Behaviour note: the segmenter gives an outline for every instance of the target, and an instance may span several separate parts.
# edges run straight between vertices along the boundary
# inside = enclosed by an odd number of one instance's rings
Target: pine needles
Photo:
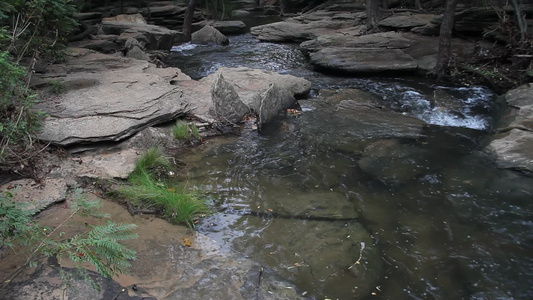
[[[194,228],[194,221],[203,215],[208,213],[208,209],[200,195],[183,190],[170,184],[164,180],[165,174],[161,171],[169,172],[171,164],[161,153],[159,149],[155,148],[151,148],[138,160],[134,172],[130,175],[129,180],[130,185],[125,185],[117,192],[122,196],[128,199],[130,203],[136,206],[151,207],[163,211],[164,216],[177,223],[185,224]]]

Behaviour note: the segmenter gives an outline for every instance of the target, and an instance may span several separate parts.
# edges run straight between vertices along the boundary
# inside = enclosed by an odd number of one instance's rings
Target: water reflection
[[[457,132],[435,128],[419,139],[399,141],[417,154],[409,157],[410,164],[424,171],[400,181],[390,182],[360,169],[361,155],[354,152],[339,151],[321,146],[320,137],[306,131],[301,126],[310,124],[309,113],[297,118],[290,117],[268,127],[264,133],[235,139],[234,143],[219,145],[214,141],[184,159],[189,166],[189,183],[206,190],[220,211],[204,221],[198,228],[224,246],[261,262],[295,283],[309,297],[339,299],[358,299],[375,293],[383,299],[524,299],[531,295],[531,274],[533,259],[531,253],[532,229],[530,200],[533,188],[531,179],[511,172],[495,170],[483,155],[472,150],[471,141],[457,137]],[[347,270],[358,258],[362,242],[366,245],[360,270]],[[282,218],[278,215],[310,216],[309,220]],[[313,221],[313,216],[328,216],[328,221]],[[328,127],[319,119],[311,118],[317,126]],[[335,222],[336,218],[354,220]]]
[[[399,127],[373,124],[335,117],[334,113],[311,101],[302,101],[303,114],[299,117],[287,117],[265,127],[261,134],[253,133],[229,140],[216,138],[184,158],[188,166],[188,184],[207,192],[218,211],[197,227],[229,250],[235,250],[260,262],[295,283],[306,296],[318,299],[359,299],[367,297],[385,299],[533,299],[532,203],[533,180],[508,171],[497,170],[478,149],[486,129],[490,129],[493,95],[482,87],[446,87],[411,78],[355,78],[328,76],[314,72],[295,45],[262,43],[244,35],[231,38],[230,47],[206,46],[180,50],[171,61],[193,77],[203,77],[222,66],[250,66],[305,77],[313,82],[315,97],[320,89],[358,88],[379,96],[385,106],[439,126],[416,127],[415,131],[394,131]],[[360,257],[361,262],[350,269]]]

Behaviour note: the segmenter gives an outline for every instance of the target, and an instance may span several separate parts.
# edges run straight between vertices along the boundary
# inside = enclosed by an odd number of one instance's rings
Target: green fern
[[[69,237],[65,236],[60,230],[70,218],[77,214],[87,216],[101,218],[107,215],[97,211],[103,204],[98,200],[88,200],[86,196],[82,194],[81,189],[76,189],[74,193],[75,198],[71,207],[73,211],[69,218],[54,229],[46,228],[31,219],[32,212],[25,211],[12,201],[9,192],[0,196],[0,246],[12,246],[16,243],[31,246],[33,251],[26,262],[21,268],[28,266],[35,266],[42,256],[47,257],[56,257],[60,262],[64,259],[70,259],[74,264],[76,277],[60,268],[60,276],[66,282],[67,286],[71,286],[71,280],[78,279],[83,279],[99,290],[98,284],[92,280],[83,264],[91,263],[99,273],[107,279],[127,272],[132,260],[136,260],[136,251],[123,244],[123,241],[134,239],[139,236],[132,231],[138,227],[134,224],[117,223],[110,221],[102,225],[86,225],[90,229],[83,233]],[[10,277],[0,288],[4,287],[13,277]],[[11,276],[15,276],[19,273],[17,269]]]

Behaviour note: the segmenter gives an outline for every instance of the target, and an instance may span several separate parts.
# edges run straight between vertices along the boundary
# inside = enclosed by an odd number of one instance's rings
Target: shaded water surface
[[[187,184],[206,192],[216,211],[196,227],[223,246],[260,262],[294,283],[306,297],[321,299],[531,299],[533,295],[532,207],[533,179],[511,172],[496,169],[479,149],[488,129],[491,125],[491,94],[483,88],[441,87],[412,79],[331,77],[314,73],[293,46],[257,42],[246,36],[233,37],[233,48],[202,46],[176,52],[175,61],[185,72],[197,77],[204,76],[219,67],[241,65],[264,68],[305,77],[313,82],[314,88],[360,88],[380,96],[390,108],[398,110],[409,105],[408,113],[430,124],[416,137],[389,136],[374,129],[365,130],[356,123],[333,119],[330,114],[319,107],[305,106],[301,116],[283,116],[260,133],[249,132],[240,137],[214,139],[182,158],[187,164]],[[461,101],[460,114],[432,108],[430,98],[435,89],[444,89]]]

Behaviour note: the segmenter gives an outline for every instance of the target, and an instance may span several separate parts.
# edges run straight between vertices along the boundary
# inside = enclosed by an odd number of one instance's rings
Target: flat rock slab
[[[433,14],[426,14],[404,13],[400,13],[389,17],[382,20],[377,24],[380,26],[394,28],[402,29],[423,26],[429,23],[434,19],[438,18],[438,16]]]
[[[410,47],[412,43],[410,39],[405,36],[401,33],[393,32],[386,32],[364,35],[358,30],[352,31],[346,30],[340,33],[329,35],[324,35],[312,40],[301,43],[300,48],[306,51],[314,52],[326,47],[339,47],[362,48],[377,48],[398,49],[402,49]]]
[[[171,79],[165,74],[158,74],[152,64],[143,61],[123,59],[111,56],[106,56],[102,59],[102,54],[87,53],[82,59],[89,63],[85,66],[77,67],[80,62],[75,60],[72,65],[64,68],[75,72],[64,75],[63,80],[66,84],[70,82],[92,82],[89,86],[84,84],[77,89],[72,89],[63,94],[52,97],[38,104],[36,108],[49,115],[44,122],[42,131],[38,135],[39,139],[55,144],[65,146],[76,143],[84,143],[106,141],[117,141],[125,138],[149,126],[169,121],[187,112],[187,103],[181,99],[182,91],[177,87],[170,84]],[[93,63],[106,65],[106,60],[117,67],[110,69],[98,69]],[[93,65],[95,69],[88,72],[82,68],[92,68]],[[179,70],[175,69],[176,77]]]
[[[402,50],[396,49],[368,48],[328,47],[310,55],[311,63],[318,68],[329,70],[334,70],[347,73],[374,73],[390,71],[395,71],[409,72],[417,70],[417,63],[412,57],[406,54]]]
[[[80,167],[79,171],[79,176],[93,178],[112,179],[114,178],[127,179],[128,177],[135,168],[135,164],[140,154],[139,152],[133,149],[127,149],[116,152],[103,154],[97,154],[82,156],[76,159]]]
[[[40,211],[55,203],[65,201],[68,189],[67,182],[63,179],[48,178],[38,182],[32,179],[23,179],[11,182],[0,187],[0,190],[8,192],[12,195],[12,199],[16,202],[24,204],[24,209],[31,210]]]

